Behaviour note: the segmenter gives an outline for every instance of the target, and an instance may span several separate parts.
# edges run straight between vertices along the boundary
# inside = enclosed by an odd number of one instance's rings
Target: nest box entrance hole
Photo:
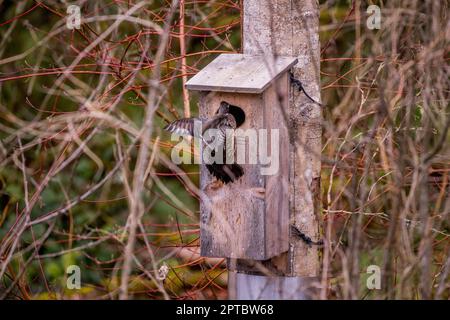
[[[235,118],[236,122],[236,126],[237,128],[241,126],[245,121],[246,120],[246,116],[244,110],[238,106],[230,104],[229,105],[229,113]]]

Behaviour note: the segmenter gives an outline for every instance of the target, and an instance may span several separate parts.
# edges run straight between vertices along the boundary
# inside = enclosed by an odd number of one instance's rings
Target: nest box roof
[[[235,92],[246,93],[262,93],[271,83],[274,80],[283,73],[290,69],[298,60],[294,57],[279,56],[277,57],[258,56],[238,54],[221,54],[186,83],[186,87],[190,90],[207,91]]]

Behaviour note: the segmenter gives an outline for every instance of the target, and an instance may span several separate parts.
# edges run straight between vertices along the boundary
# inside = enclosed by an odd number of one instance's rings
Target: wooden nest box
[[[236,145],[244,144],[246,162],[241,165],[244,171],[244,175],[232,183],[220,183],[209,172],[205,166],[201,166],[200,186],[202,191],[201,204],[201,256],[261,260],[266,260],[288,250],[289,223],[289,161],[288,106],[290,82],[289,70],[298,60],[293,57],[275,57],[253,56],[238,54],[222,54],[213,61],[186,83],[187,89],[200,91],[199,106],[200,117],[210,117],[214,115],[223,100],[233,106],[229,111],[235,116],[237,125],[243,135],[241,140],[236,139]],[[271,156],[270,164],[263,154],[264,143],[267,143],[265,155]],[[257,149],[257,157],[251,159],[251,148]]]

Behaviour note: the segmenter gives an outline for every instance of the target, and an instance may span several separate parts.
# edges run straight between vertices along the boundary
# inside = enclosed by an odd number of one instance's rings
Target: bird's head
[[[216,112],[216,114],[224,114],[229,113],[230,104],[224,101],[222,101],[219,108]]]
[[[231,114],[235,119],[237,127],[241,126],[245,121],[246,116],[244,110],[237,106],[233,105],[232,105],[225,101],[222,101],[217,111],[216,110],[216,115],[223,114]]]

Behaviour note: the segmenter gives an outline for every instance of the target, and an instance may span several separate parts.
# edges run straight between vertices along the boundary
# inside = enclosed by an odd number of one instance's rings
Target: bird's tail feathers
[[[242,176],[243,176],[244,172],[243,168],[238,164],[209,164],[211,165],[207,165],[209,172],[219,180],[225,183],[233,182],[237,180]]]

